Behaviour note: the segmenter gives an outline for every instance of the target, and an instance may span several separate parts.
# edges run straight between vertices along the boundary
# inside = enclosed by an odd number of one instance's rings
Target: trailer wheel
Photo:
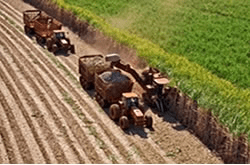
[[[38,35],[36,35],[36,40],[38,44],[42,45],[46,43],[46,39],[45,38]]]
[[[25,25],[24,27],[25,33],[26,34],[28,35],[30,31],[30,28],[29,27]]]
[[[75,49],[74,45],[71,45],[71,49],[70,50],[72,54],[75,54]]]
[[[111,118],[111,119],[115,120],[119,118],[120,116],[120,108],[118,104],[112,104],[109,109],[109,114]]]
[[[41,42],[40,36],[39,35],[35,35],[37,43],[40,44]]]
[[[119,124],[122,129],[124,130],[129,128],[129,121],[127,117],[126,116],[122,116],[119,120]]]
[[[147,129],[148,128],[152,128],[153,120],[152,121],[152,116],[147,115],[145,116],[146,124]]]

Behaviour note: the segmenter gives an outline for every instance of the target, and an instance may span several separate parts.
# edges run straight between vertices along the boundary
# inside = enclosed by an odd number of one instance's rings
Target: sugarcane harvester
[[[142,76],[141,76],[128,64],[126,64],[122,63],[118,54],[110,54],[106,56],[106,60],[111,62],[111,67],[115,67],[120,69],[131,74],[134,78],[144,90],[145,91],[142,95],[144,102],[145,102],[152,106],[156,106],[159,111],[164,112],[167,106],[164,97],[165,93],[164,86],[168,84],[169,80],[162,75],[158,69],[154,68],[150,68],[142,72]]]

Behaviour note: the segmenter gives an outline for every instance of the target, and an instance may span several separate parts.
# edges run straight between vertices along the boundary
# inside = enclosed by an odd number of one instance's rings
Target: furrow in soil
[[[81,141],[86,143],[86,144],[90,145],[92,144],[87,144],[89,143],[85,140],[88,138],[83,138],[83,136]],[[37,76],[34,77],[40,77],[38,75],[40,74],[37,73],[33,73]],[[93,158],[93,160],[94,158],[96,162],[97,157],[96,156],[92,156]],[[80,126],[79,128],[78,126],[78,130],[76,131],[78,134],[79,130],[81,130]],[[64,113],[64,116],[69,116],[68,119],[70,118],[69,114],[65,115]],[[48,84],[42,86],[45,86],[43,87],[50,86]],[[43,82],[41,81],[45,82],[45,81],[41,79],[40,82]],[[57,96],[54,94],[53,98],[54,98]],[[89,152],[88,150],[88,154],[91,150],[91,148]],[[66,112],[64,111],[62,110],[62,112]],[[74,125],[76,124],[72,124],[70,125]],[[61,123],[57,124],[60,125],[60,124]],[[31,70],[33,69],[28,69]]]
[[[127,155],[128,154],[124,155],[127,156]],[[85,104],[85,103],[84,102],[84,104]]]

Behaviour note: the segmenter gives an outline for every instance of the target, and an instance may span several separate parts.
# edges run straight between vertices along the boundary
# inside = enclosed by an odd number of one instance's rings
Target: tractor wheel
[[[47,47],[48,51],[51,52],[52,52],[52,47]]]
[[[30,28],[29,27],[25,25],[24,28],[26,36],[27,35],[30,33]]]
[[[46,39],[43,37],[41,37],[41,44],[45,45],[44,44],[46,43]]]
[[[152,116],[147,115],[145,116],[146,124],[147,129],[148,128],[152,128],[153,120],[152,121]]]
[[[57,49],[57,45],[55,44],[53,44],[52,47],[51,51],[52,53],[56,53]]]
[[[75,54],[75,49],[74,45],[71,45],[71,49],[70,50],[72,54]]]
[[[100,96],[95,92],[94,96],[96,101],[97,101],[97,103],[100,98]]]
[[[120,116],[120,108],[118,104],[112,104],[109,109],[109,114],[111,118],[111,119],[115,120],[119,118]]]
[[[51,39],[47,39],[46,45],[49,52],[50,51],[51,53],[52,49],[52,40]]]
[[[124,130],[129,128],[129,121],[127,117],[126,116],[122,116],[119,120],[119,124],[122,129]]]
[[[41,42],[40,36],[39,35],[35,35],[37,43],[40,44]]]

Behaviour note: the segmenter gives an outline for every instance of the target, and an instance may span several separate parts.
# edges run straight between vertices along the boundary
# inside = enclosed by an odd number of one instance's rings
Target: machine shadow
[[[185,126],[180,123],[181,122],[177,120],[174,116],[174,114],[169,111],[161,112],[160,112],[155,108],[153,108],[151,109],[153,113],[157,115],[158,117],[162,118],[164,122],[168,122],[168,123],[172,124],[172,128],[178,131],[182,131],[188,129]]]

